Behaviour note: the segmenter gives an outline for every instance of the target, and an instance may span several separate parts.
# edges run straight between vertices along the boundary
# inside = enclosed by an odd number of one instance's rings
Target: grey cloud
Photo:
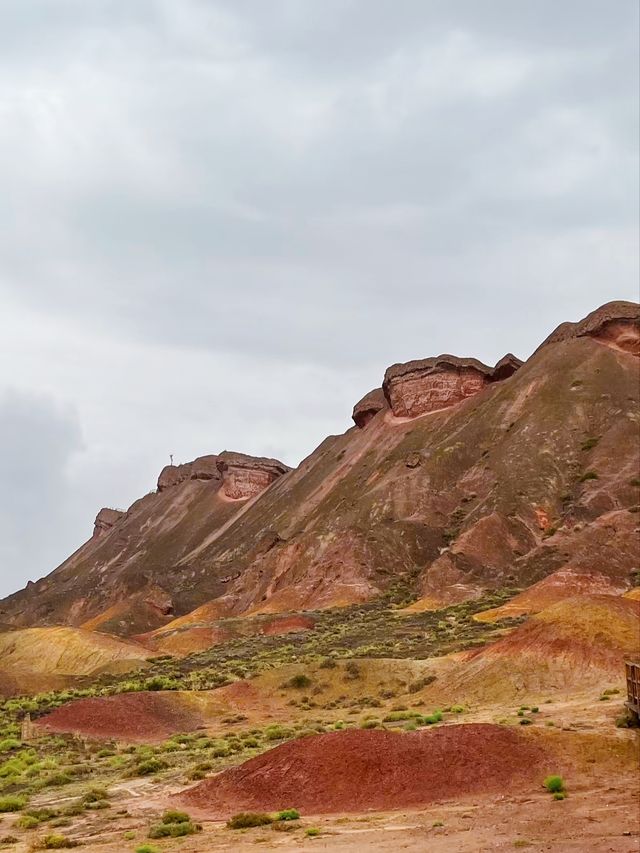
[[[77,546],[73,499],[70,488],[69,469],[75,454],[82,450],[82,438],[79,424],[73,412],[63,410],[49,398],[16,391],[6,391],[0,397],[0,446],[2,450],[2,499],[0,503],[0,593],[6,594],[21,586],[29,579],[35,579],[61,560]]]
[[[575,0],[517,3],[510,0],[150,0],[3,0],[0,17],[0,293],[22,331],[5,355],[17,365],[10,381],[27,393],[43,393],[76,407],[87,446],[73,470],[73,488],[85,503],[124,503],[153,484],[156,454],[210,452],[241,438],[244,450],[280,455],[295,463],[324,433],[346,427],[351,403],[379,381],[387,363],[448,350],[491,360],[509,349],[525,357],[559,321],[578,318],[607,299],[637,297],[638,84],[636,0]],[[79,542],[89,526],[76,500],[74,522]],[[221,407],[214,389],[233,402]],[[46,343],[35,329],[50,328]],[[278,394],[260,392],[271,381]]]

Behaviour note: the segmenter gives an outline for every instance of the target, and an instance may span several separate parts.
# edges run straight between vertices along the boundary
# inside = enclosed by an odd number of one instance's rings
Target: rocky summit
[[[611,302],[578,321],[560,325],[525,363],[509,353],[492,368],[473,358],[444,355],[419,359],[387,368],[381,384],[353,407],[354,428],[328,438],[294,470],[278,461],[226,451],[162,469],[155,490],[124,511],[101,509],[96,518],[93,537],[51,574],[0,602],[0,622],[15,627],[66,625],[131,636],[161,628],[205,605],[217,617],[325,608],[368,601],[401,581],[413,590],[416,610],[470,600],[506,585],[526,587],[570,568],[572,575],[599,573],[616,589],[630,588],[640,561],[637,532],[639,496],[638,424],[640,309],[635,303]]]

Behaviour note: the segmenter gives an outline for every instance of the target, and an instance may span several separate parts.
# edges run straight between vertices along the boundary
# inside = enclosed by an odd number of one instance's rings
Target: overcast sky
[[[328,434],[349,428],[351,408],[393,362],[450,352],[492,362],[509,350],[525,358],[560,321],[580,318],[606,300],[637,298],[638,0],[149,0],[0,0],[0,379],[0,595],[50,571],[88,537],[100,506],[124,507],[149,490],[172,452],[178,462],[226,448],[276,457],[294,466]]]

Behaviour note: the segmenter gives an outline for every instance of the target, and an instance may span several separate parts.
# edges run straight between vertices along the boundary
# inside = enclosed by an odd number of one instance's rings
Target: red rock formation
[[[113,526],[125,513],[122,511],[109,508],[102,508],[96,516],[94,524],[93,537],[100,537],[110,530]]]
[[[255,457],[233,452],[225,451],[217,457],[217,467],[222,476],[222,491],[229,498],[238,500],[252,498],[259,494],[279,477],[291,469],[279,461],[274,459]]]
[[[175,486],[188,479],[201,480],[221,479],[220,473],[217,466],[218,455],[206,455],[195,459],[194,461],[176,466],[173,465],[165,466],[161,472],[158,479],[157,487],[160,492],[168,488]]]
[[[389,367],[385,373],[382,389],[395,417],[413,417],[451,406],[481,391],[490,380],[492,372],[490,367],[473,358],[460,358],[445,354],[437,357],[411,361]]]
[[[640,356],[640,304],[623,301],[612,301],[602,306],[589,314],[582,320],[578,322],[566,322],[561,324],[541,345],[536,352],[548,345],[579,337],[592,337],[614,348]]]
[[[356,425],[360,428],[364,428],[369,422],[378,412],[387,407],[387,403],[382,388],[376,388],[364,396],[354,407],[352,417]]]

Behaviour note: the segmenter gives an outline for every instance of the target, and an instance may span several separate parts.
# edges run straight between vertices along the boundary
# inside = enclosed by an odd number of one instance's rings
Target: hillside
[[[633,303],[607,303],[578,323],[562,324],[524,365],[510,354],[492,368],[472,359],[445,355],[389,367],[380,389],[369,393],[354,409],[356,425],[340,436],[330,436],[292,472],[278,462],[231,454],[209,457],[163,471],[156,491],[121,513],[98,516],[95,535],[51,575],[0,602],[0,622],[16,626],[70,624],[131,636],[171,625],[171,621],[205,605],[206,623],[218,617],[324,608],[367,600],[397,584],[405,586],[424,609],[477,597],[485,590],[508,586],[527,587],[560,570],[604,575],[616,593],[631,588],[639,562],[637,529],[640,489],[638,348],[640,309]]]
[[[29,693],[62,688],[75,683],[83,676],[97,676],[104,673],[118,673],[142,667],[152,653],[136,643],[126,642],[105,634],[67,627],[31,628],[0,633],[0,694]]]

